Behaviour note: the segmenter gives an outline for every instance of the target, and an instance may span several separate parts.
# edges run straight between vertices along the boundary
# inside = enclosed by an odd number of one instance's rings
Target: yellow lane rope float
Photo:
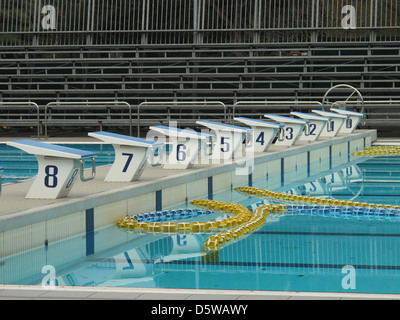
[[[253,197],[275,201],[278,201],[282,203],[293,203],[312,204],[321,205],[338,206],[359,207],[389,209],[400,209],[400,206],[396,205],[376,204],[360,202],[345,200],[331,199],[289,194],[251,187],[239,187],[234,189],[236,191],[241,194],[248,196]]]
[[[266,221],[267,217],[269,213],[282,213],[286,211],[285,205],[272,204],[259,206],[255,209],[253,214],[249,220],[242,224],[238,226],[209,237],[205,242],[203,247],[203,251],[209,251],[214,252],[218,251],[223,247],[231,244],[237,241],[242,239],[246,236],[253,233],[264,225]]]
[[[396,156],[400,155],[400,146],[383,146],[381,147],[371,147],[367,148],[366,147],[364,151],[356,152],[352,153],[351,155],[356,156],[367,157],[388,156]]]
[[[196,212],[195,210],[170,210],[162,211],[150,214],[145,214],[125,217],[117,220],[117,226],[124,230],[136,231],[147,234],[162,233],[175,233],[194,234],[220,232],[212,235],[205,241],[202,251],[206,253],[219,251],[224,246],[229,245],[246,236],[252,233],[264,224],[269,213],[278,213],[285,212],[285,206],[276,204],[264,205],[257,208],[253,213],[243,205],[232,203],[228,203],[210,200],[194,200],[191,204],[202,209],[201,214],[220,213],[233,216],[222,220],[218,220],[187,222],[161,222],[164,218],[179,219],[186,219]],[[209,209],[212,211],[204,211],[204,209]],[[143,221],[147,219],[151,221]]]
[[[157,221],[157,219],[151,218],[151,215],[157,216],[157,214],[166,216],[172,211],[164,211],[148,214],[147,221],[140,219],[145,215],[138,215],[125,217],[117,221],[117,226],[123,228],[133,230],[142,231],[146,233],[151,232],[205,233],[233,227],[248,221],[252,215],[251,211],[245,207],[239,204],[221,202],[209,200],[195,200],[191,202],[191,204],[200,208],[209,209],[213,211],[206,211],[207,214],[214,213],[221,213],[234,216],[222,220],[218,220],[187,222],[161,222],[162,218]],[[189,214],[175,215],[173,220],[178,220],[190,218],[190,214],[196,211],[195,210],[177,210]]]

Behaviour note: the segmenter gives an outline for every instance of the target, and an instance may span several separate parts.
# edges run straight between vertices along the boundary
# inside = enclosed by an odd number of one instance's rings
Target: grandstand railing
[[[57,126],[64,126],[68,125],[73,126],[81,126],[97,124],[101,126],[105,123],[109,125],[126,126],[127,122],[129,129],[129,133],[132,137],[132,107],[129,103],[121,101],[107,102],[50,102],[45,107],[45,116],[44,120],[45,128],[45,139],[48,139],[48,125]],[[121,107],[121,106],[128,109],[128,122],[123,121],[127,114],[123,113],[113,114],[109,112],[110,106]],[[52,114],[52,119],[50,119],[50,115],[49,113],[50,109],[56,107],[64,109],[62,110],[76,111],[62,114]],[[102,110],[107,112],[88,113],[81,109],[80,112],[76,112],[78,106],[91,109]],[[62,118],[58,121],[55,119],[57,116]],[[117,120],[112,118],[117,117]]]
[[[2,23],[0,27],[0,45],[11,46],[105,45],[164,44],[230,44],[322,42],[398,41],[400,37],[398,29],[400,25],[400,4],[398,0],[353,0],[348,2],[333,0],[244,0],[238,1],[216,0],[116,0],[110,1],[82,0],[0,0],[0,16]]]
[[[236,116],[236,109],[241,106],[250,106],[254,108],[274,106],[282,110],[287,110],[284,112],[288,114],[291,112],[290,108],[297,108],[310,110],[310,108],[321,108],[323,111],[323,106],[321,102],[315,101],[239,101],[234,104],[232,108],[232,121]],[[267,112],[262,112],[259,116],[263,119],[263,115]]]
[[[156,114],[152,113],[148,115],[152,116],[149,124],[153,125],[156,120],[153,116],[161,117],[161,121],[165,121],[167,123],[171,121],[179,121],[182,126],[182,118],[185,116],[192,119],[188,122],[186,119],[186,123],[193,124],[198,120],[202,120],[202,114],[204,114],[204,109],[211,106],[217,106],[223,108],[223,116],[221,117],[219,113],[213,112],[214,117],[218,118],[222,118],[223,123],[227,123],[228,110],[226,105],[222,102],[218,101],[194,101],[182,102],[166,101],[164,102],[143,102],[138,105],[137,110],[137,131],[138,137],[140,137],[141,129],[141,112],[143,111],[143,107],[154,106],[161,106],[163,110],[167,110],[167,113],[163,112],[160,114]],[[174,115],[180,116],[178,120],[171,112],[171,107],[178,107],[179,109],[177,114]],[[202,112],[193,113],[193,107],[196,106],[202,108]],[[191,112],[183,114],[181,113],[186,106]],[[210,114],[207,115],[209,118]]]
[[[37,126],[37,138],[40,139],[41,135],[40,109],[39,105],[33,102],[0,102],[0,108],[3,112],[0,116],[0,125],[4,127],[7,126]],[[27,113],[27,108],[32,108],[37,112],[32,116]],[[18,110],[23,110],[23,112],[18,112]]]

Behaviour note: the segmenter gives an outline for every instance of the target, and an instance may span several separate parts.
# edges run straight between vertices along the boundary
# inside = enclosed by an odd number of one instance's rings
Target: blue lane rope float
[[[286,215],[313,215],[330,217],[347,218],[356,218],[360,219],[365,218],[373,218],[396,219],[400,219],[400,209],[390,208],[362,207],[346,206],[312,205],[291,205],[287,204],[286,207],[287,210]]]

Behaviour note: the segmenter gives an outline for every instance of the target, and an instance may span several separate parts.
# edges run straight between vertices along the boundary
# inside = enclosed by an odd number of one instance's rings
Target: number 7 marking
[[[122,171],[123,173],[127,172],[129,166],[133,157],[133,154],[131,153],[122,153],[123,156],[127,156],[128,158]]]

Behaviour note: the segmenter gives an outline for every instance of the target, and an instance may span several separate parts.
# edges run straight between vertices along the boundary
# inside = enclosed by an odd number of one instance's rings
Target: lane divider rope
[[[209,252],[217,252],[223,247],[231,244],[252,233],[264,224],[269,213],[281,213],[286,212],[285,206],[276,204],[263,205],[255,209],[253,213],[243,205],[209,200],[195,200],[190,203],[202,210],[189,209],[175,210],[167,210],[124,217],[117,221],[117,226],[123,230],[134,231],[145,234],[174,233],[193,234],[216,233],[207,238],[203,246],[202,252],[207,254]],[[186,222],[174,222],[169,220],[178,220],[192,218],[196,216],[212,214],[213,213],[220,213],[233,216],[221,220],[217,220]]]
[[[281,203],[287,203],[291,204],[296,203],[306,204],[325,205],[330,206],[353,207],[366,208],[375,212],[386,211],[384,212],[392,211],[396,213],[400,208],[398,205],[376,204],[371,203],[359,202],[348,200],[331,199],[289,194],[280,192],[271,191],[263,189],[252,187],[239,187],[234,189],[236,191],[241,194],[251,197],[255,197],[272,201],[278,201]],[[378,209],[384,209],[379,211]]]
[[[390,156],[396,156],[400,155],[400,146],[383,146],[381,147],[369,147],[362,151],[352,153],[351,155],[355,156],[366,157]]]

